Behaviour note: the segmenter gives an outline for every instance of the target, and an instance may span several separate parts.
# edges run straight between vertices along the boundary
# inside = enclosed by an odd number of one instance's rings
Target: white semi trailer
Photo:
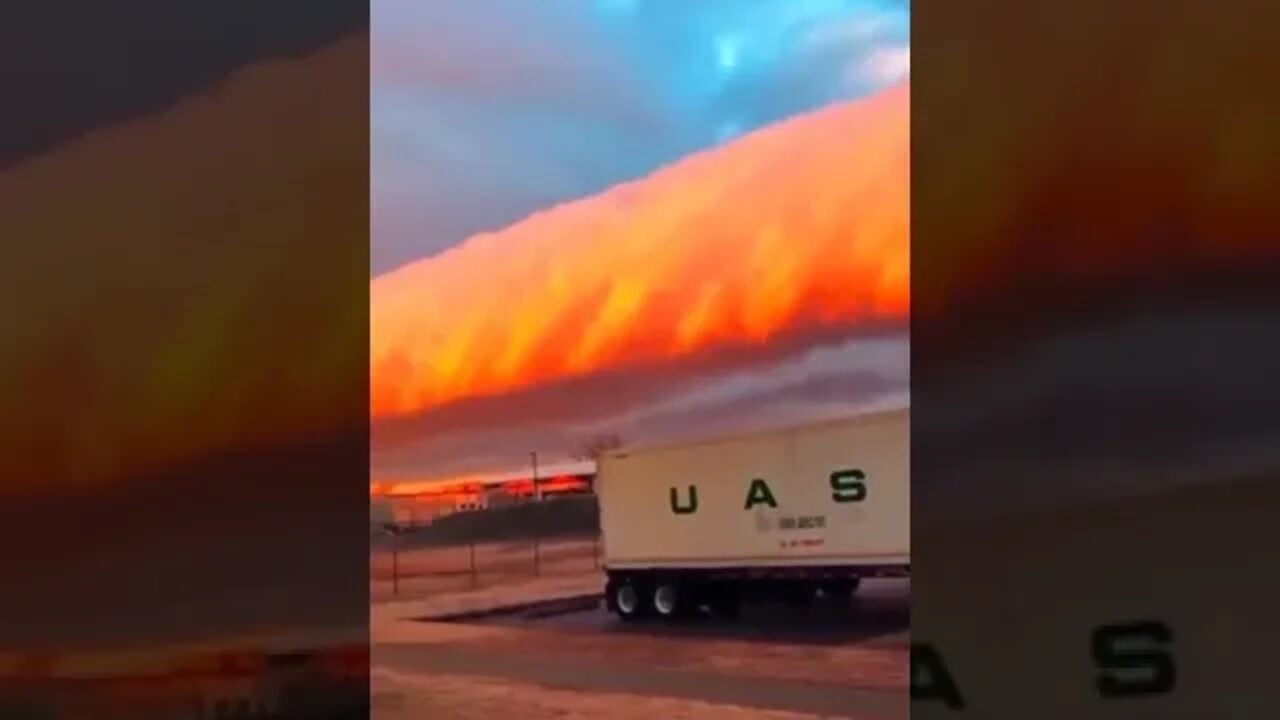
[[[902,409],[742,436],[688,444],[614,451],[601,456],[597,480],[607,577],[606,598],[608,608],[626,620],[655,616],[673,620],[706,609],[723,616],[734,616],[744,600],[769,598],[800,602],[820,596],[848,599],[864,576],[908,576],[910,567],[909,410]]]

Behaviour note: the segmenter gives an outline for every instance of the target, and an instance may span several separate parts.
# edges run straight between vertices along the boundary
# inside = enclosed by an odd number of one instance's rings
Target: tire
[[[665,580],[656,584],[651,599],[651,606],[654,614],[660,619],[667,621],[673,621],[685,618],[692,614],[693,606],[686,588],[676,581]]]
[[[649,616],[652,605],[652,596],[645,586],[633,579],[622,579],[608,582],[609,604],[620,619],[631,623]]]

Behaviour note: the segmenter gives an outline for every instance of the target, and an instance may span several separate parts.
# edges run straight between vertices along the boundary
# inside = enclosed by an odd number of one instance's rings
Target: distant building
[[[381,511],[383,518],[389,513],[397,524],[411,526],[429,524],[440,516],[460,512],[466,512],[535,501],[539,491],[544,499],[557,496],[590,494],[593,488],[594,470],[586,472],[562,473],[539,478],[536,484],[531,474],[501,476],[480,480],[470,480],[454,482],[442,481],[416,487],[409,485],[402,487],[384,483],[374,489],[373,503],[384,507]]]

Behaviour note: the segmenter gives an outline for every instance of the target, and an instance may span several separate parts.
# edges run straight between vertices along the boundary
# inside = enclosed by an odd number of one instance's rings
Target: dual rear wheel
[[[711,584],[682,582],[673,578],[655,578],[640,576],[624,577],[609,580],[606,591],[609,597],[608,604],[623,621],[631,621],[652,618],[670,621],[684,619],[695,615],[705,606],[714,616],[727,619],[737,617],[740,613],[742,592],[735,584]],[[780,599],[790,605],[806,605],[818,599],[847,606],[858,586],[857,578],[824,582],[818,585],[801,584],[779,587]]]
[[[621,619],[629,621],[652,617],[664,620],[676,620],[693,614],[697,608],[696,599],[688,587],[678,581],[661,579],[649,582],[636,578],[626,578],[609,582],[610,604]]]
[[[662,578],[655,579],[632,577],[610,580],[608,586],[609,604],[621,619],[628,621],[650,618],[671,621],[686,619],[698,614],[702,607],[706,607],[714,616],[722,618],[736,618],[742,605],[736,586],[731,585],[711,586],[682,582],[676,579]]]
[[[611,603],[619,617],[625,620],[633,620],[644,616],[647,603],[647,599],[641,586],[633,581],[624,581],[616,583],[610,583],[610,591]]]

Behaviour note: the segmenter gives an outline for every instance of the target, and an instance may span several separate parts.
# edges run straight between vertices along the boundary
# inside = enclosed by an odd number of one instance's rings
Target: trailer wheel
[[[680,618],[689,614],[690,604],[684,589],[677,583],[673,581],[663,581],[656,586],[652,598],[652,606],[657,616],[665,620],[670,620]]]
[[[643,586],[631,579],[627,579],[609,583],[610,602],[619,618],[625,621],[632,621],[644,617],[651,603],[650,595]]]

